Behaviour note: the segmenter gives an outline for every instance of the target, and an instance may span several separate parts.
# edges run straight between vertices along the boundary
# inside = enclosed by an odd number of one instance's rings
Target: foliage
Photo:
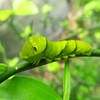
[[[32,1],[26,0],[13,0],[13,5],[12,3],[13,7],[11,10],[4,10],[0,11],[0,20],[3,21],[7,20],[10,16],[14,14],[17,15],[24,15],[37,14],[38,12],[38,10],[36,6]]]
[[[12,100],[10,99],[15,100],[20,100],[18,99],[25,100],[35,100],[33,99],[40,100],[47,100],[45,99],[52,100],[62,100],[51,88],[40,81],[30,77],[21,76],[17,76],[13,78],[13,79],[5,81],[5,82],[0,85],[0,99],[3,100]],[[40,94],[39,92],[40,90]],[[5,94],[6,92],[6,96]],[[13,96],[12,94],[13,92]]]
[[[21,49],[23,44],[28,37],[32,35],[43,35],[51,39],[57,40],[68,39],[78,39],[83,40],[91,44],[93,48],[100,49],[100,8],[99,3],[100,5],[100,0],[66,0],[66,5],[70,6],[68,7],[69,10],[67,14],[63,13],[60,9],[55,9],[57,4],[59,4],[59,1],[54,1],[53,3],[48,1],[40,1],[34,2],[30,0],[0,0],[0,5],[4,4],[2,2],[6,1],[5,5],[9,5],[8,9],[2,8],[0,8],[0,62],[0,78],[3,77],[2,74],[9,70],[7,69],[17,70],[19,63],[19,62],[23,62],[19,57],[18,55]],[[41,95],[44,99],[42,100],[45,100],[45,96],[47,96],[46,100],[54,97],[59,98],[56,100],[61,100],[61,98],[57,95],[63,96],[62,85],[63,87],[63,77],[62,77],[64,69],[64,62],[63,61],[61,62],[56,62],[56,64],[46,65],[50,67],[43,67],[35,68],[34,70],[30,70],[22,73],[22,74],[36,76],[34,77],[38,78],[44,82],[52,87],[57,92],[56,94],[53,90],[43,83],[42,83],[36,79],[23,76],[8,79],[0,85],[0,99],[1,99],[1,95],[3,96],[7,96],[6,98],[9,99],[8,95],[12,97],[13,96],[13,97],[18,93],[19,95],[17,88],[21,91],[25,91],[26,95],[22,94],[25,92],[20,92],[23,97],[21,97],[25,100],[25,96],[29,97],[30,94],[32,98],[33,93],[31,94],[28,90],[34,91],[34,89],[37,91],[39,96]],[[100,81],[99,76],[100,78],[99,72],[100,68],[99,67],[100,65],[99,58],[85,58],[81,57],[83,58],[77,58],[73,59],[70,61],[71,65],[70,72],[71,70],[71,83],[72,81],[71,88],[71,100],[99,100],[100,98]],[[38,84],[39,83],[41,87],[37,90],[34,85]],[[14,91],[10,91],[10,89],[1,89],[3,88],[7,87],[5,88],[10,88]],[[57,16],[58,11],[60,11],[61,19],[59,15]],[[42,93],[47,89],[46,93],[48,92],[48,94],[46,94]],[[13,83],[12,87],[7,83]],[[15,93],[14,95],[9,94],[12,92]],[[63,5],[61,3],[58,7],[58,8]],[[5,97],[3,97],[2,96],[3,100],[6,100]],[[32,84],[34,88],[29,88],[32,86]],[[24,80],[28,80],[28,84],[26,81]],[[33,85],[33,83],[36,82],[36,84]],[[29,87],[29,83],[32,83]],[[26,86],[27,90],[26,92],[25,88]],[[54,95],[50,95],[51,92]],[[65,11],[67,8],[63,10]],[[23,86],[24,84],[24,88],[22,88]],[[42,87],[43,85],[44,87],[43,89]],[[54,12],[54,17],[53,15]],[[59,66],[61,67],[56,67]],[[18,80],[17,82],[15,81]],[[6,95],[4,94],[7,93]]]

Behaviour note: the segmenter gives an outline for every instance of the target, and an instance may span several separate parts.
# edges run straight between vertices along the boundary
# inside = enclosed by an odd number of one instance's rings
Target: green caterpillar
[[[38,64],[42,59],[45,59],[47,61],[58,60],[62,58],[68,58],[69,56],[82,55],[91,55],[91,48],[90,44],[87,43],[83,41],[77,40],[67,40],[69,41],[64,40],[59,42],[53,42],[49,40],[42,36],[32,36],[28,38],[23,47],[21,52],[20,53],[20,58],[21,58],[29,62],[34,64]]]

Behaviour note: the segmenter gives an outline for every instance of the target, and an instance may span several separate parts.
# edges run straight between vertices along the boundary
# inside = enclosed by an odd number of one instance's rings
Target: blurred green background
[[[32,35],[42,35],[48,38],[48,39],[56,41],[56,40],[69,39],[78,39],[86,41],[91,44],[93,48],[98,49],[100,49],[100,0],[0,0],[0,63],[6,63],[8,66],[13,67],[17,64],[22,61],[19,57],[19,53],[23,44],[28,37]],[[100,58],[92,57],[86,57],[82,58],[74,58],[70,60],[71,68],[72,85],[71,94],[71,100],[100,100]],[[63,73],[64,61],[60,61],[62,62],[57,62],[49,64],[50,65],[44,65],[47,67],[41,67],[30,70],[21,73],[19,74],[24,74],[30,76],[34,76],[37,78],[42,80],[49,85],[61,96],[62,96],[63,92],[62,88],[63,80]]]

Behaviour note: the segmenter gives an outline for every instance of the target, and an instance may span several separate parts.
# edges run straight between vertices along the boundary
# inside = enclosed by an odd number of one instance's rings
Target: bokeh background
[[[91,44],[94,49],[100,49],[100,0],[0,0],[0,62],[5,63],[9,66],[12,67],[17,66],[15,65],[19,63],[22,61],[19,57],[19,53],[23,45],[23,44],[28,37],[32,35],[42,35],[53,41],[67,39],[76,39],[83,40]],[[71,71],[71,80],[72,84],[71,89],[71,100],[100,100],[100,58],[94,57],[85,57],[83,58],[74,58],[70,59]],[[43,67],[40,67],[20,73],[20,74],[24,74],[29,76],[33,76],[39,79],[44,81],[45,83],[49,85],[61,96],[63,95],[62,84],[63,86],[63,75],[64,61],[62,61],[58,62],[52,63]]]

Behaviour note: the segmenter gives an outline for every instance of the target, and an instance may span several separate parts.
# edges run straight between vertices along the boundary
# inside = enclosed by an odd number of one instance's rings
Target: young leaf
[[[14,0],[13,5],[14,13],[17,15],[27,15],[34,14],[38,14],[38,9],[36,5],[31,1],[27,0]]]
[[[8,19],[13,12],[13,10],[1,10],[0,13],[0,21],[4,21]]]

